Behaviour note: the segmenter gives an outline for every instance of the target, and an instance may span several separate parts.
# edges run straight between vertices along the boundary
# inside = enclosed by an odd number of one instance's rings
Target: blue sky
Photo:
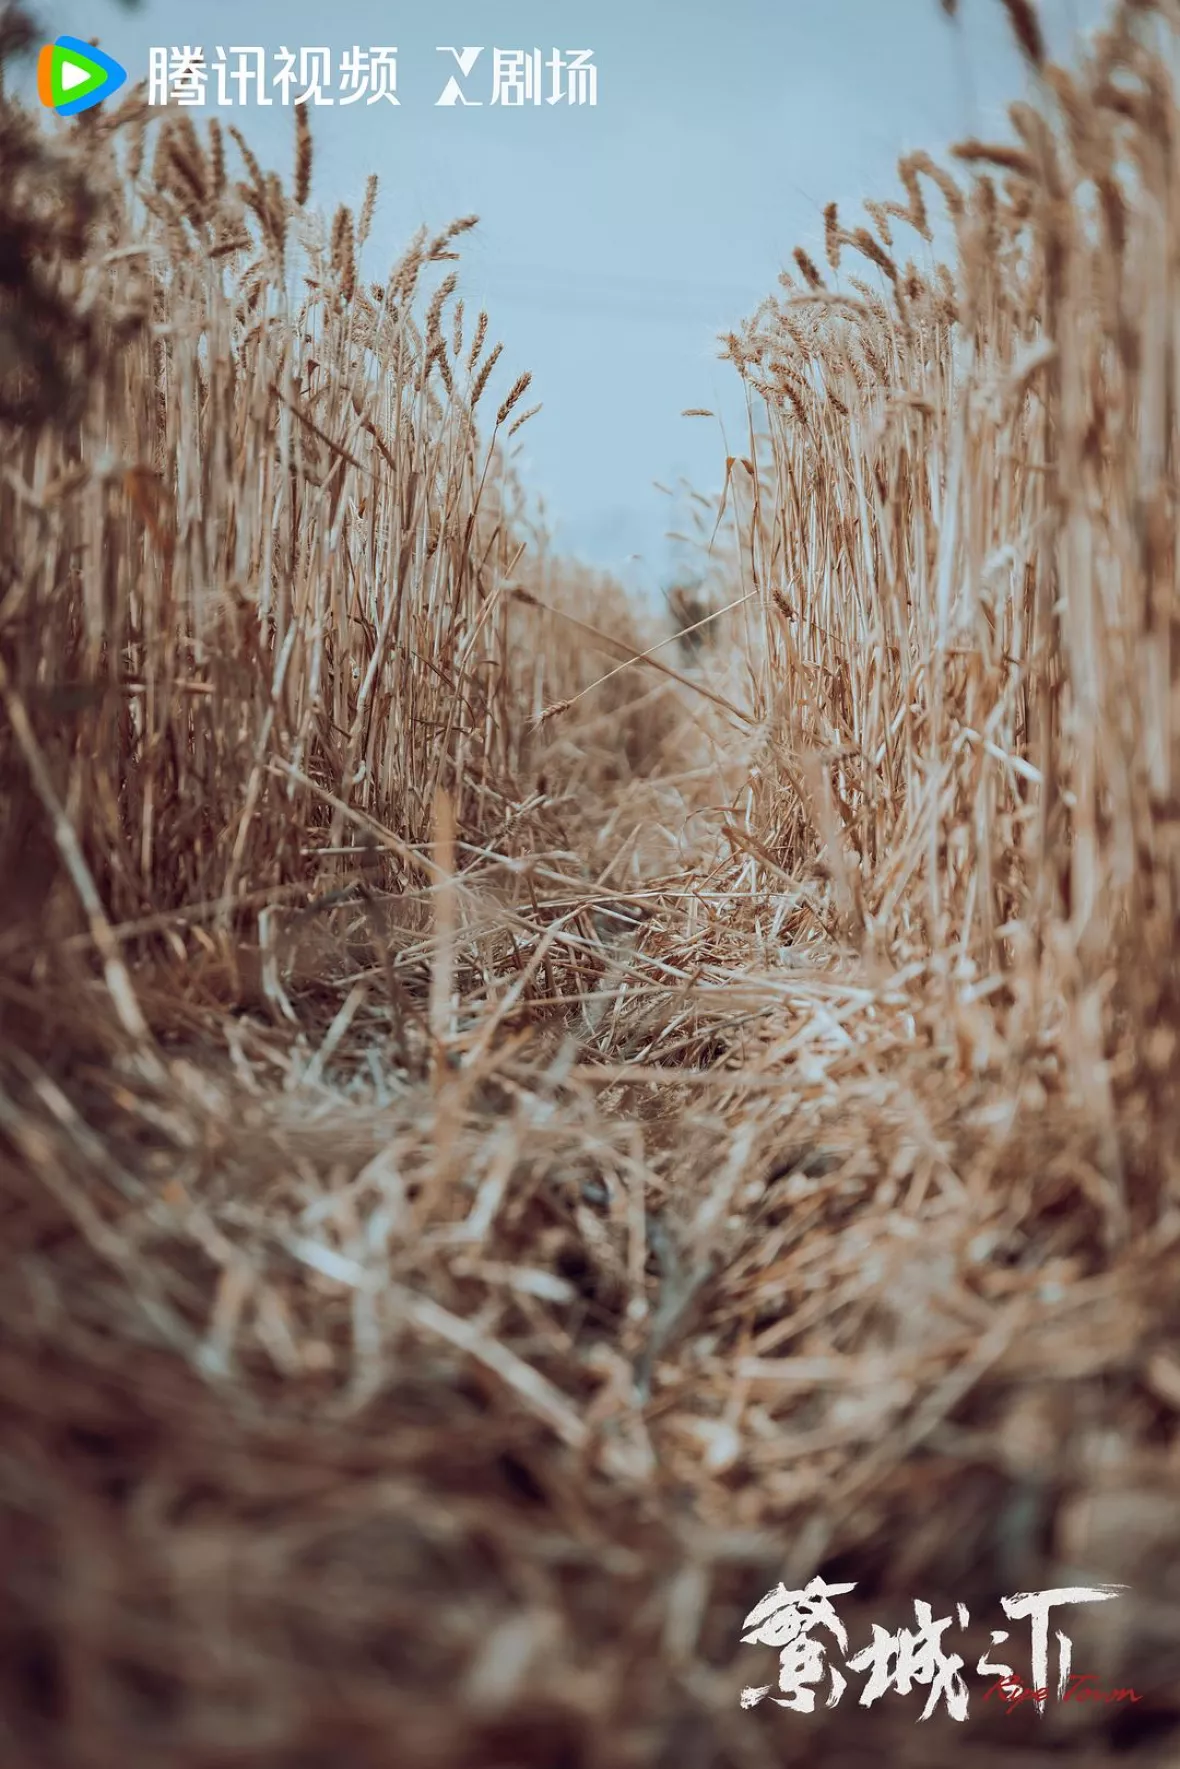
[[[364,270],[379,279],[416,228],[475,211],[482,224],[464,243],[460,285],[470,310],[485,302],[503,349],[504,388],[525,367],[545,408],[521,433],[520,469],[530,490],[542,495],[562,546],[652,592],[671,581],[677,507],[654,487],[685,479],[707,494],[721,485],[725,450],[716,424],[680,417],[683,407],[711,407],[740,429],[742,408],[735,371],[718,359],[717,335],[756,308],[799,242],[821,255],[823,205],[834,198],[851,219],[863,198],[896,196],[895,162],[901,153],[1003,128],[1005,105],[1028,85],[998,0],[960,0],[958,26],[948,23],[937,0],[600,0],[432,0],[414,9],[383,0],[146,0],[133,12],[105,0],[33,0],[49,32],[95,37],[139,79],[146,76],[151,46],[261,46],[268,50],[397,46],[399,106],[312,107],[316,157],[311,199],[330,212],[340,200],[359,205],[367,173],[379,172],[382,191]],[[492,50],[592,50],[599,77],[596,108],[489,106]],[[265,165],[290,173],[291,111],[275,107],[210,111],[241,126]],[[1041,0],[1042,17],[1056,53],[1104,14],[1100,0]],[[437,45],[484,47],[467,88],[483,107],[437,107],[454,62]]]

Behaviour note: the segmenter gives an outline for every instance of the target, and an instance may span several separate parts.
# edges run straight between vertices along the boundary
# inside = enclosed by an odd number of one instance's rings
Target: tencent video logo
[[[64,35],[41,49],[38,64],[38,92],[42,103],[62,117],[74,116],[95,106],[120,88],[127,80],[126,70],[112,58],[94,46],[70,36]]]

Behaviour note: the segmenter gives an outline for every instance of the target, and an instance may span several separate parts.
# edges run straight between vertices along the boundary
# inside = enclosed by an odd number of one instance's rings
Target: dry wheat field
[[[1176,483],[1180,420],[1180,3],[1120,0],[1076,67],[1051,65],[1030,0],[1003,0],[1033,77],[1004,139],[906,158],[856,218],[828,209],[824,263],[805,253],[722,345],[748,398],[749,441],[727,462],[709,643],[694,652],[608,580],[556,558],[516,476],[512,438],[542,392],[463,297],[464,217],[377,267],[365,250],[378,184],[323,222],[307,202],[314,144],[301,124],[282,174],[261,167],[244,136],[127,98],[50,132],[0,96],[0,1542],[0,1758],[15,1769],[717,1769],[1174,1764],[1180,1760],[1180,626]],[[776,1677],[776,1654],[739,1638],[764,1592],[820,1574],[857,1585],[841,1606],[851,1639],[966,1604],[963,1658],[973,1668],[1006,1593],[1112,1581],[1128,1593],[1070,1621],[1075,1667],[1140,1694],[1134,1705],[997,1710],[917,1723],[922,1695],[798,1714],[739,1695]],[[0,8],[0,62],[25,40],[13,7]]]

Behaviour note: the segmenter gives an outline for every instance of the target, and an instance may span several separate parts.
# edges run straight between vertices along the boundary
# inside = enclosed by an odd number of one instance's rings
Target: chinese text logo
[[[64,117],[70,117],[92,108],[121,87],[127,80],[126,69],[98,48],[70,36],[64,35],[41,49],[38,61],[38,91],[42,104]]]
[[[915,1686],[929,1691],[919,1720],[927,1721],[941,1704],[955,1721],[966,1721],[969,1692],[963,1674],[964,1659],[943,1641],[955,1618],[935,1619],[931,1604],[915,1599],[915,1626],[891,1634],[874,1622],[872,1641],[850,1657],[848,1634],[831,1600],[854,1591],[854,1583],[829,1584],[817,1576],[803,1590],[789,1591],[780,1583],[746,1617],[743,1643],[775,1647],[780,1659],[777,1705],[801,1713],[814,1712],[817,1687],[827,1685],[826,1707],[837,1707],[847,1687],[847,1678],[827,1660],[835,1645],[847,1670],[866,1674],[858,1705],[870,1707],[889,1691],[906,1697]],[[1044,1713],[1049,1685],[1049,1613],[1058,1606],[1105,1601],[1117,1596],[1124,1586],[1104,1585],[1019,1593],[1001,1600],[1008,1619],[1030,1621],[1032,1684],[1026,1687],[1010,1665],[991,1661],[990,1649],[980,1657],[975,1672],[993,1680],[984,1699],[998,1698],[1009,1711],[1029,1699]],[[1139,1701],[1135,1691],[1127,1689],[1104,1693],[1091,1688],[1094,1678],[1072,1672],[1072,1642],[1058,1629],[1057,1699],[1062,1700]],[[743,1690],[742,1707],[753,1707],[771,1694],[772,1684]],[[959,1628],[966,1628],[970,1616],[965,1604],[956,1605]],[[992,1648],[1009,1639],[1007,1630],[990,1633]]]
[[[340,105],[387,103],[399,107],[397,47],[351,47],[334,58],[329,47],[280,48],[273,53],[260,46],[216,47],[209,58],[201,46],[153,47],[149,54],[149,103],[153,105],[216,106],[293,104]],[[477,65],[486,52],[482,46],[439,46],[449,75],[434,105],[449,107],[597,106],[597,72],[591,50],[518,50],[492,49],[483,79]]]

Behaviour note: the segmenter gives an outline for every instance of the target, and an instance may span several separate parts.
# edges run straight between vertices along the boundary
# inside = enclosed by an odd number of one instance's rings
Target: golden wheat
[[[231,127],[246,176],[227,176],[222,132],[127,105],[54,145],[0,92],[0,772],[0,1194],[3,1202],[0,1511],[16,1560],[0,1627],[1,1731],[13,1762],[264,1764],[549,1769],[556,1763],[770,1765],[794,1747],[736,1700],[756,1671],[740,1622],[770,1584],[874,1572],[846,1613],[859,1640],[891,1593],[971,1600],[970,1663],[1001,1593],[1095,1575],[1144,1594],[1116,1633],[1091,1624],[1077,1654],[1142,1688],[1161,1766],[1175,1757],[1175,1234],[1180,1056],[1175,384],[1174,7],[1126,2],[1069,73],[1052,65],[1030,0],[1003,0],[1036,93],[1011,109],[1012,136],[900,161],[898,199],[866,203],[871,230],[824,210],[824,274],[802,245],[772,295],[721,341],[749,403],[718,500],[690,500],[702,572],[660,629],[611,580],[555,556],[511,463],[530,374],[505,377],[482,310],[465,349],[461,243],[474,218],[419,236],[373,281],[374,178],[325,225],[311,208],[312,140],[298,107],[290,191]],[[798,1748],[824,1767],[869,1750],[915,1766],[933,1761],[905,1703],[895,1717],[825,1709]],[[1126,1762],[1129,1735],[1104,1711],[1086,1740],[1086,1762]],[[1012,1722],[983,1710],[973,1760],[1010,1760]],[[1075,1744],[1049,1716],[1020,1761],[1047,1769]]]

